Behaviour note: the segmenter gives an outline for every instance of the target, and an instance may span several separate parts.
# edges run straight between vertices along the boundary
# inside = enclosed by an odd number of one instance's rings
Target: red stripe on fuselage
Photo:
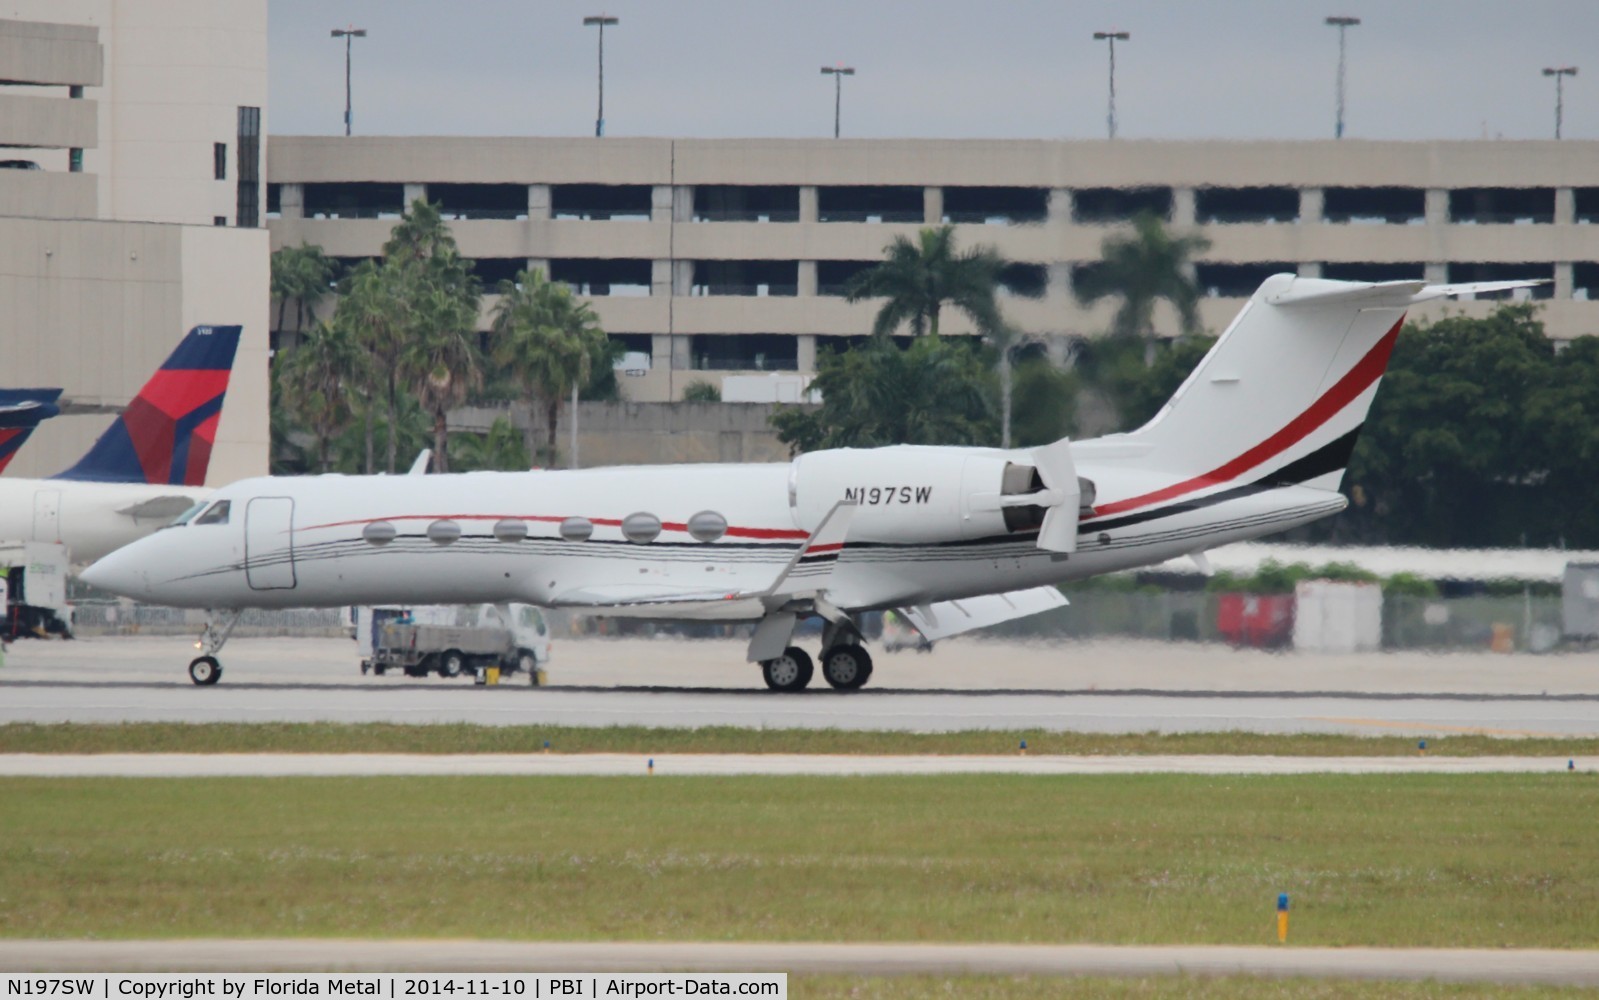
[[[1402,315],[1394,325],[1350,371],[1298,416],[1268,438],[1237,457],[1200,476],[1148,493],[1095,506],[1095,517],[1129,511],[1227,482],[1277,456],[1315,431],[1364,392],[1383,375],[1404,319]]]

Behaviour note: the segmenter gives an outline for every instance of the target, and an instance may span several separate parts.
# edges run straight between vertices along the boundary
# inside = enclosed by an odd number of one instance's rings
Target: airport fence
[[[1563,644],[1561,597],[1525,594],[1512,596],[1477,595],[1443,598],[1385,595],[1382,606],[1382,648],[1394,650],[1441,650],[1498,649],[1502,651],[1543,652],[1552,650]],[[1223,594],[1199,592],[1085,592],[1069,593],[1070,606],[996,626],[985,633],[997,637],[1045,641],[1108,638],[1134,638],[1167,641],[1231,642],[1218,626]]]
[[[135,635],[197,635],[205,627],[206,615],[203,610],[171,608],[122,603],[80,603],[75,605],[73,627],[75,635],[84,636]],[[271,610],[249,609],[243,613],[232,635],[242,637],[324,637],[349,635],[343,609],[295,609]]]

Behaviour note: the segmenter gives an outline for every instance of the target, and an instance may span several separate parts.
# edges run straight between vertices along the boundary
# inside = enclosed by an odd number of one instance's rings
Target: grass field
[[[634,940],[840,940],[1267,944],[1274,939],[1276,895],[1293,894],[1292,944],[1599,947],[1599,780],[1590,774],[1203,777],[1160,775],[1103,777],[639,778],[0,779],[0,934],[13,937],[398,936]]]
[[[1107,734],[1040,731],[928,733],[790,729],[610,727],[508,727],[459,724],[421,725],[306,723],[302,724],[252,723],[200,724],[139,723],[102,725],[13,723],[0,726],[0,753],[222,752],[528,753],[541,751],[548,740],[552,752],[904,754],[988,754],[1016,752],[1024,739],[1031,754],[1229,754],[1315,756],[1388,756],[1417,754],[1417,740],[1404,737],[1366,737],[1323,734],[1279,735],[1245,733]],[[1599,755],[1599,739],[1511,739],[1466,735],[1428,739],[1427,754],[1442,756],[1542,756],[1557,759]]]
[[[1512,1000],[1563,1000],[1599,995],[1595,989],[1547,987],[1520,987],[1489,984],[1448,984],[1411,982],[1289,979],[1277,980],[1242,977],[1057,978],[1047,977],[895,977],[789,976],[789,1000],[912,1000],[916,998],[946,998],[950,1000],[1217,1000],[1438,1000],[1485,1000],[1501,998]]]

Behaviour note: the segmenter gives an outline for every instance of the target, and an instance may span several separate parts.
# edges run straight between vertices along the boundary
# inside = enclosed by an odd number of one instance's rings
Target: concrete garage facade
[[[242,323],[243,335],[207,478],[214,485],[267,471],[269,239],[261,225],[266,83],[266,0],[11,0],[0,23],[0,64],[6,67],[0,91],[0,141],[12,166],[0,170],[0,364],[7,386],[63,386],[67,412],[43,425],[9,467],[12,476],[52,476],[79,458],[194,324]]]
[[[961,245],[991,244],[1015,264],[1005,276],[1004,310],[1026,335],[1047,343],[1106,329],[1113,306],[1084,310],[1071,295],[1073,277],[1098,259],[1103,238],[1145,208],[1213,242],[1196,267],[1205,326],[1220,332],[1261,279],[1277,270],[1354,279],[1424,278],[1437,282],[1533,277],[1551,282],[1533,293],[1555,338],[1599,332],[1599,142],[1372,142],[1358,141],[1251,142],[363,137],[274,137],[268,161],[268,222],[274,248],[308,242],[350,262],[376,255],[405,205],[420,195],[442,204],[461,246],[488,284],[535,265],[589,296],[607,331],[651,358],[645,374],[623,381],[631,400],[677,400],[688,383],[755,371],[813,371],[817,348],[868,333],[874,306],[846,303],[839,293],[851,274],[879,260],[891,237],[943,222],[956,224]],[[1489,311],[1491,302],[1427,306],[1421,315]],[[971,333],[962,321],[951,319],[946,332]],[[1162,314],[1160,328],[1175,331],[1175,317]]]

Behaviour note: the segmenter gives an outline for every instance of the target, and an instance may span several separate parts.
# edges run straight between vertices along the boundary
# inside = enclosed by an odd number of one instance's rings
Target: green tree
[[[278,303],[277,331],[285,330],[285,314],[290,300],[295,303],[295,331],[304,331],[309,316],[314,316],[315,307],[333,290],[333,281],[338,269],[338,263],[325,255],[321,247],[302,242],[299,247],[283,247],[273,253],[270,259],[270,295]]]
[[[598,364],[608,368],[614,350],[590,306],[575,297],[565,283],[548,282],[540,269],[520,272],[513,281],[502,281],[498,287],[500,297],[492,322],[494,358],[515,380],[525,394],[529,408],[525,442],[530,455],[539,455],[533,436],[533,405],[542,406],[546,419],[547,439],[541,458],[550,466],[556,465],[558,416],[562,404],[576,386],[588,382]]]
[[[946,304],[969,316],[978,332],[993,343],[997,352],[1001,386],[1001,446],[1009,448],[1011,387],[1010,354],[1016,337],[1001,315],[995,296],[1006,261],[993,247],[981,246],[958,253],[952,225],[920,229],[916,242],[899,235],[885,248],[885,261],[858,273],[845,286],[846,299],[852,303],[875,297],[885,299],[874,320],[873,335],[885,336],[908,324],[914,336],[939,336],[941,313]]]
[[[522,471],[528,469],[531,463],[521,435],[507,418],[497,418],[485,434],[459,433],[452,435],[452,455],[455,467],[460,471],[484,470],[507,471]]]
[[[947,304],[968,315],[981,334],[994,330],[1000,323],[995,293],[1005,261],[992,247],[979,247],[957,254],[953,226],[922,228],[915,243],[905,236],[896,236],[886,248],[884,262],[855,274],[846,285],[846,299],[852,303],[875,297],[885,299],[874,320],[872,333],[883,337],[908,324],[914,336],[939,336],[942,308]]]
[[[783,407],[773,414],[770,423],[793,452],[836,447],[871,447],[901,443],[972,445],[994,440],[995,424],[991,376],[976,345],[963,338],[919,338],[902,349],[889,337],[874,337],[850,351],[821,353],[812,387],[821,391],[824,402],[817,408]]]
[[[1015,370],[1013,443],[1018,447],[1037,447],[1077,433],[1075,417],[1079,378],[1076,372],[1059,370],[1045,358],[1031,358],[1018,364]]]
[[[441,219],[440,206],[418,198],[392,232],[384,247],[383,269],[393,274],[387,289],[397,297],[398,341],[390,390],[397,395],[401,388],[412,394],[432,418],[434,460],[439,471],[449,471],[447,411],[465,402],[482,381],[476,334],[481,285],[472,272],[471,263],[462,257],[447,224]],[[390,437],[389,471],[395,471],[397,441]]]
[[[1156,303],[1164,298],[1177,309],[1184,335],[1199,331],[1197,307],[1199,290],[1187,273],[1191,260],[1211,246],[1209,240],[1197,234],[1173,237],[1153,213],[1144,212],[1135,219],[1133,232],[1110,235],[1102,243],[1102,260],[1084,271],[1075,281],[1074,294],[1086,306],[1110,296],[1121,300],[1113,319],[1111,333],[1115,337],[1138,338],[1144,341],[1146,364],[1153,365],[1155,358],[1153,316]]]
[[[1336,527],[1336,537],[1391,544],[1482,546],[1556,543],[1567,514],[1549,507],[1551,470],[1581,467],[1580,458],[1569,463],[1564,451],[1582,453],[1583,421],[1599,418],[1599,407],[1583,415],[1582,390],[1572,395],[1532,304],[1507,305],[1482,320],[1457,315],[1429,324],[1406,324],[1352,457],[1346,482],[1354,503]]]
[[[369,357],[347,331],[337,326],[318,323],[312,327],[304,340],[278,364],[275,370],[276,389],[286,411],[309,429],[314,438],[318,472],[332,471],[329,452],[331,440],[352,423],[355,413],[355,387],[363,385],[369,380]]]
[[[719,388],[711,383],[703,380],[694,380],[684,387],[683,394],[683,402],[721,402],[721,392]]]
[[[404,306],[399,287],[402,279],[398,270],[378,261],[370,260],[363,262],[341,281],[341,294],[335,309],[333,325],[346,332],[369,358],[368,378],[360,387],[362,428],[364,447],[364,472],[376,472],[375,452],[378,423],[391,427],[396,425],[402,399],[399,359],[405,344]],[[392,474],[396,469],[398,436],[386,434],[387,468]]]

